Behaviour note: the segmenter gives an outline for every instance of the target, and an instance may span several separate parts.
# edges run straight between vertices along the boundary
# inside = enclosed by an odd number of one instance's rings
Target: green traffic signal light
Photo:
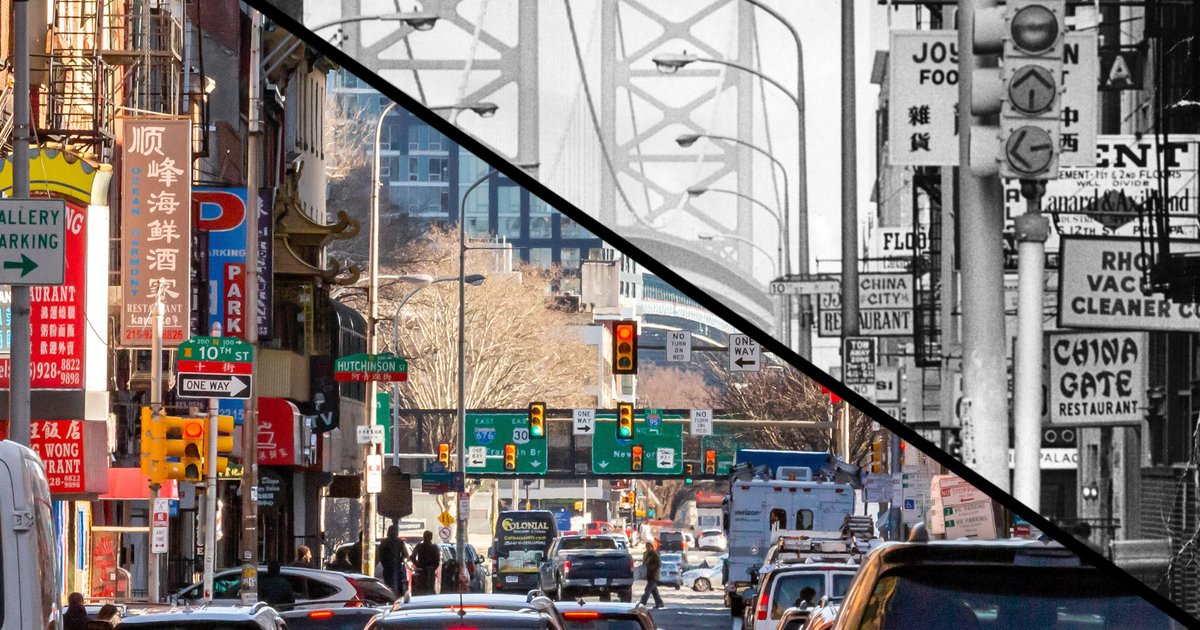
[[[684,475],[685,473],[684,481],[685,485],[689,485],[693,484],[693,476],[694,468],[692,463],[684,463]]]

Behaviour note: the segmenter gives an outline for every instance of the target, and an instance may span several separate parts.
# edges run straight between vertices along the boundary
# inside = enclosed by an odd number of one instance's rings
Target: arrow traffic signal
[[[438,446],[438,453],[437,458],[440,463],[447,467],[449,466],[450,447],[448,443],[440,443]]]
[[[508,471],[515,471],[517,467],[517,448],[515,444],[506,444],[504,447],[504,468]]]
[[[716,474],[716,450],[710,449],[705,451],[704,458],[705,456],[704,465],[704,474],[708,475],[712,475]]]
[[[639,472],[643,470],[643,456],[644,450],[642,446],[638,445],[634,445],[631,449],[631,470],[635,472]]]
[[[637,322],[633,320],[623,320],[615,323],[613,330],[613,346],[612,350],[613,360],[613,375],[637,374]]]
[[[631,439],[633,436],[633,428],[634,414],[633,405],[629,403],[618,403],[618,438],[623,439]]]
[[[545,413],[546,405],[542,402],[532,402],[529,406],[529,416],[530,438],[545,438]]]

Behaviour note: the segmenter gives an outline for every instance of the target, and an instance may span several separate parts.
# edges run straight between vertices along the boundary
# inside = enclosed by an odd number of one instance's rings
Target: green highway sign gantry
[[[406,359],[390,353],[374,354],[359,353],[336,359],[334,368],[336,381],[347,382],[400,382],[407,381],[408,364]]]
[[[592,446],[592,471],[598,474],[631,473],[632,448],[636,445],[643,447],[643,467],[639,474],[683,474],[683,424],[676,422],[660,422],[656,429],[649,426],[642,415],[635,415],[633,439],[621,439],[617,437],[617,424],[615,416],[597,414]],[[663,415],[662,420],[681,420],[679,415]]]
[[[468,474],[545,474],[548,466],[547,438],[534,438],[530,434],[528,413],[466,413],[465,470]],[[504,451],[507,444],[515,445],[517,453],[515,470],[505,470]]]

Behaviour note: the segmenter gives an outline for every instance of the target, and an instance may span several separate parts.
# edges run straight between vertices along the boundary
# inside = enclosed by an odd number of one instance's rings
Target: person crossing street
[[[660,579],[661,559],[653,541],[648,541],[645,546],[645,550],[642,560],[642,564],[645,569],[647,583],[640,601],[640,605],[645,605],[652,594],[655,601],[654,609],[661,609],[666,608],[659,593],[658,584]]]

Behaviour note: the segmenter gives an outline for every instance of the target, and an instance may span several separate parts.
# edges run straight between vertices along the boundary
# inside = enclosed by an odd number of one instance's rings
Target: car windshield
[[[679,564],[677,563],[681,563],[681,554],[661,554],[661,561],[665,563],[669,562]]]
[[[564,538],[560,543],[559,550],[609,550],[616,549],[617,545],[615,540],[610,538]]]
[[[262,630],[261,626],[252,620],[229,622],[198,619],[192,620],[156,620],[140,622],[135,618],[123,618],[119,626],[124,627],[153,630]]]
[[[566,630],[642,630],[642,625],[637,619],[629,618],[620,618],[572,619],[568,618],[566,625]]]
[[[701,535],[705,537],[714,536],[720,536],[723,532],[719,530],[704,530]]]
[[[321,614],[328,611],[316,611],[302,615],[288,616],[286,620],[288,630],[362,630],[373,616],[380,611],[367,609],[360,614]]]
[[[770,603],[770,618],[776,620],[781,618],[785,610],[791,607],[805,605],[810,606],[816,604],[824,594],[826,577],[825,572],[812,572],[808,573],[787,573],[777,576],[773,581],[773,591]]]
[[[1097,570],[1074,567],[985,566],[964,564],[951,567],[941,566],[904,567],[884,575],[876,585],[862,614],[859,629],[888,630],[910,627],[911,619],[921,619],[923,627],[933,630],[972,630],[984,628],[1040,628],[1106,630],[1133,628],[1154,629],[1172,627],[1170,619],[1162,612]]]
[[[678,542],[683,540],[683,534],[678,532],[663,532],[660,536],[660,541],[666,542],[667,541],[674,541]]]

